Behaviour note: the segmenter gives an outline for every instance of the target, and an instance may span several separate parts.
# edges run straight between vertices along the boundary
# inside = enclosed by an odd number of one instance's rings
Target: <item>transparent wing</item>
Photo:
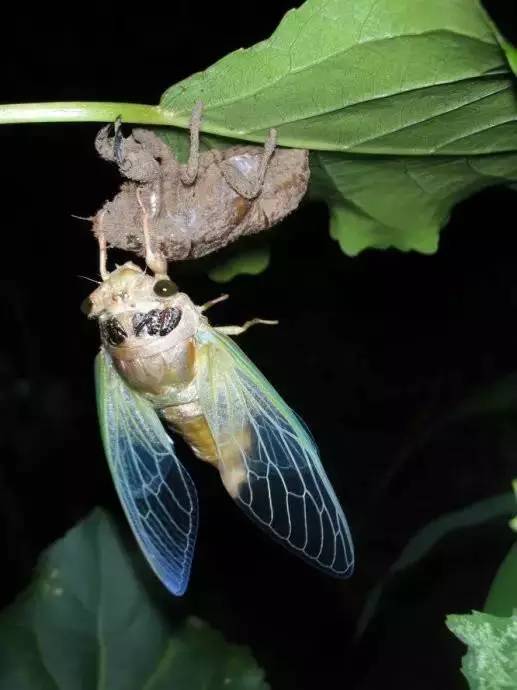
[[[222,480],[230,494],[247,514],[279,541],[313,564],[338,577],[348,577],[353,570],[354,558],[352,541],[346,519],[323,468],[314,441],[303,424],[236,344],[228,337],[206,327],[199,331],[198,385],[200,402],[217,446]]]
[[[115,369],[110,356],[102,349],[96,359],[96,380],[98,411],[104,447],[116,488],[126,515],[141,549],[155,572],[167,588],[175,595],[183,594],[188,583],[197,529],[197,494],[193,482],[176,457],[173,444],[151,404],[128,387]]]

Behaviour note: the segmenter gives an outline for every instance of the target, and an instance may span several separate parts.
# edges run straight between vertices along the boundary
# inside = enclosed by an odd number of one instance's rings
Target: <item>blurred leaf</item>
[[[257,275],[266,269],[269,263],[270,255],[269,247],[265,245],[260,247],[256,247],[252,249],[236,252],[210,270],[208,274],[210,278],[216,282],[223,283],[228,282],[238,275],[244,274]]]
[[[501,616],[508,616],[517,610],[517,542],[510,550],[497,572],[490,589],[484,609],[486,613]],[[517,504],[517,479],[512,482],[515,500],[514,511]],[[510,527],[517,532],[517,516],[510,521]]]
[[[505,493],[475,503],[463,509],[441,516],[427,525],[410,540],[391,569],[394,572],[406,568],[420,560],[442,539],[453,531],[483,524],[491,520],[511,513],[515,509],[514,498],[511,493]]]
[[[458,638],[468,646],[468,650],[462,661],[462,673],[467,679],[471,690],[514,690],[517,686],[517,614],[510,617],[499,617],[475,611],[471,614],[463,615],[449,615],[446,619],[446,625]]]
[[[516,533],[517,531],[517,516],[515,516],[510,522],[510,526]],[[517,479],[515,480],[514,480],[512,484],[514,493],[515,494],[516,502],[517,504]]]
[[[381,598],[384,589],[391,578],[398,572],[413,565],[427,555],[436,544],[451,533],[457,530],[476,526],[513,513],[515,509],[515,500],[513,494],[506,493],[477,502],[466,508],[441,516],[427,525],[410,540],[399,557],[391,567],[387,575],[369,594],[357,625],[357,636],[362,635],[374,616]]]
[[[508,412],[512,408],[517,410],[517,374],[513,373],[496,381],[490,385],[486,385],[476,390],[461,402],[448,417],[448,421],[459,421],[478,416],[483,416]]]
[[[436,250],[440,228],[446,223],[453,205],[473,193],[494,184],[517,182],[517,105],[514,81],[490,21],[477,0],[440,0],[403,3],[398,0],[307,0],[301,7],[287,13],[272,36],[250,48],[231,53],[212,66],[167,89],[160,104],[187,119],[197,99],[205,103],[204,126],[206,132],[252,141],[263,141],[269,128],[277,127],[280,145],[313,149],[311,197],[325,200],[330,207],[331,233],[346,253],[354,255],[368,247],[392,247],[429,253]],[[186,135],[171,133],[169,142]]]
[[[517,607],[517,544],[514,544],[501,565],[497,573],[491,586],[487,600],[484,608],[485,612],[499,616],[510,616]]]
[[[247,649],[227,644],[221,635],[193,618],[177,629],[171,630],[153,604],[147,592],[137,578],[131,562],[111,521],[103,511],[95,510],[89,517],[69,532],[43,555],[33,584],[15,603],[0,615],[0,690],[89,690],[96,688],[110,690],[213,690],[233,688],[237,690],[266,690],[263,674]]]

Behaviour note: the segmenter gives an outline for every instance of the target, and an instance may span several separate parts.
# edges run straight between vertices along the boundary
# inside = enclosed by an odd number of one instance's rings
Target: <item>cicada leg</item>
[[[123,138],[121,125],[122,123],[121,116],[118,116],[113,124],[114,137],[113,138],[113,157],[117,164],[121,165],[124,159],[124,138]]]
[[[271,129],[265,142],[262,156],[258,170],[255,175],[247,175],[241,172],[228,161],[222,161],[220,164],[221,171],[226,181],[233,190],[246,199],[252,200],[258,196],[262,188],[268,165],[276,147],[277,132],[276,129]]]
[[[265,142],[262,156],[257,173],[253,175],[247,175],[238,170],[228,161],[221,161],[219,165],[221,172],[229,186],[242,197],[251,200],[258,196],[262,188],[268,165],[276,147],[277,130],[272,128]],[[181,167],[180,175],[182,183],[187,186],[193,185],[197,177],[199,164],[199,152],[200,130],[202,118],[203,102],[198,100],[192,112],[189,126],[190,132],[190,145],[188,163]]]
[[[124,158],[124,140],[121,128],[121,117],[119,114],[113,123],[109,123],[102,128],[96,136],[94,144],[97,151],[103,158],[112,162],[116,162],[119,166],[123,164]],[[110,137],[113,132],[113,138]]]
[[[239,335],[243,333],[253,326],[258,324],[271,325],[278,325],[279,322],[276,320],[266,320],[258,318],[254,318],[246,322],[241,326],[217,326],[213,328],[218,332],[226,335],[233,336]]]
[[[97,239],[99,247],[99,270],[101,278],[103,281],[107,280],[109,276],[109,272],[107,268],[107,245],[103,229],[103,221],[106,211],[103,209],[97,213],[93,220],[94,222],[94,233]]]
[[[144,239],[145,259],[147,266],[155,273],[156,277],[160,277],[167,278],[167,262],[164,256],[160,253],[155,253],[152,248],[151,243],[151,237],[149,223],[149,214],[141,197],[141,188],[136,188],[136,198],[142,212],[142,223]]]
[[[206,311],[216,304],[217,304],[229,298],[229,294],[223,294],[218,297],[211,300],[198,307],[199,311],[202,313]]]

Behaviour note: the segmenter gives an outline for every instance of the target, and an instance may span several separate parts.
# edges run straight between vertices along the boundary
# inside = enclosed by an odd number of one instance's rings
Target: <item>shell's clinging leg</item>
[[[96,136],[94,144],[97,151],[104,159],[112,162],[116,162],[119,166],[123,164],[124,158],[124,140],[121,128],[121,117],[119,114],[113,123],[109,123],[103,127],[99,131]],[[110,136],[113,132],[113,137]]]
[[[149,219],[149,214],[141,197],[141,188],[136,188],[136,195],[137,201],[142,211],[142,223],[144,239],[145,255],[145,260],[148,267],[154,272],[157,277],[167,277],[167,262],[164,256],[160,253],[156,253],[152,250],[150,234]]]
[[[234,336],[239,335],[243,333],[253,326],[258,324],[273,325],[277,325],[279,322],[276,320],[266,320],[258,318],[254,318],[246,322],[241,326],[225,326],[213,327],[216,331],[227,335]]]
[[[193,185],[197,177],[199,162],[199,140],[203,106],[202,101],[198,101],[194,107],[191,115],[190,126],[190,146],[188,162],[185,166],[182,166],[180,174],[182,183],[187,186]]]
[[[120,116],[118,116],[115,121],[113,125],[114,134],[113,141],[113,156],[115,161],[120,165],[121,165],[124,159],[124,140],[121,127],[122,121]]]
[[[227,183],[241,196],[250,200],[256,198],[259,194],[262,188],[269,163],[275,151],[277,134],[276,129],[271,129],[264,145],[263,154],[257,172],[251,176],[247,175],[236,168],[231,162],[227,161],[221,162],[220,167],[222,173]]]

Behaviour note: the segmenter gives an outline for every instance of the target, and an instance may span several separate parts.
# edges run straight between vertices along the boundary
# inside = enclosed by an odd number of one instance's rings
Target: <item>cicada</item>
[[[345,517],[320,461],[317,447],[308,430],[231,337],[264,320],[255,319],[240,327],[212,327],[204,313],[217,299],[199,307],[167,276],[167,262],[151,250],[147,215],[142,205],[147,267],[145,271],[130,261],[108,272],[106,243],[102,233],[102,217],[94,230],[99,241],[101,282],[86,301],[85,311],[100,324],[101,349],[96,358],[96,384],[99,419],[103,444],[118,496],[139,546],[159,579],[174,595],[184,594],[189,580],[198,523],[198,501],[195,486],[176,453],[173,436],[180,433],[197,457],[217,468],[226,491],[245,513],[270,535],[310,563],[339,578],[351,575],[354,560],[352,541]]]

